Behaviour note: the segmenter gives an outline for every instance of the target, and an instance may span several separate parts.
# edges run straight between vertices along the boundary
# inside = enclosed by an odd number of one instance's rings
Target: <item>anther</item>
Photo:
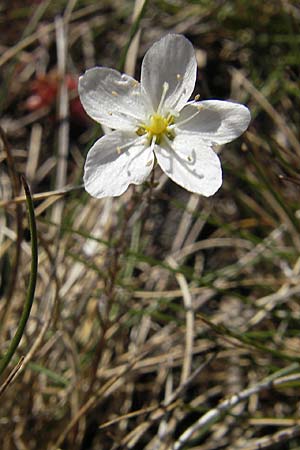
[[[136,133],[138,136],[142,136],[146,134],[146,131],[145,126],[141,126],[136,130]]]

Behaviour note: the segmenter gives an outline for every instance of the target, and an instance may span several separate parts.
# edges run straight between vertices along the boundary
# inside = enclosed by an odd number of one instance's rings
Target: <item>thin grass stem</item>
[[[37,233],[35,217],[33,203],[28,185],[24,177],[21,177],[22,183],[24,188],[27,201],[27,205],[29,221],[29,225],[31,238],[31,250],[32,256],[29,283],[24,307],[18,327],[6,353],[0,361],[0,377],[12,359],[22,338],[29,317],[33,302],[37,278],[38,262],[38,254]]]

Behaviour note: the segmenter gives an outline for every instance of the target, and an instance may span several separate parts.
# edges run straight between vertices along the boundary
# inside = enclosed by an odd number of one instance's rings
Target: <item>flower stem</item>
[[[31,251],[32,255],[30,276],[28,288],[24,307],[18,327],[14,336],[6,353],[0,361],[0,375],[2,374],[10,362],[20,342],[24,332],[30,313],[34,298],[37,277],[38,261],[38,257],[37,234],[36,225],[33,202],[31,196],[28,184],[23,176],[20,177],[25,191],[29,220],[29,224],[31,239]]]

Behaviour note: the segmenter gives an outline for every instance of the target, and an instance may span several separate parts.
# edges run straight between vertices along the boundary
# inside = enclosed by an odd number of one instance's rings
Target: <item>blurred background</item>
[[[0,4],[0,123],[1,129],[0,164],[0,355],[4,355],[14,335],[24,307],[32,257],[26,204],[18,175],[24,174],[32,190],[37,225],[39,262],[36,292],[30,316],[19,346],[0,380],[0,433],[2,450],[175,450],[182,449],[215,450],[300,449],[300,371],[299,360],[300,289],[299,128],[300,6],[298,1],[280,0],[253,1],[239,0],[175,0],[121,1],[115,0],[9,1]],[[77,95],[78,76],[96,64],[121,70],[139,79],[142,58],[151,44],[169,32],[184,34],[194,45],[199,68],[195,92],[203,99],[227,99],[248,105],[253,118],[246,134],[221,149],[224,185],[212,199],[185,192],[156,168],[154,185],[132,187],[120,198],[92,199],[82,188],[82,172],[88,148],[104,131],[86,116]]]

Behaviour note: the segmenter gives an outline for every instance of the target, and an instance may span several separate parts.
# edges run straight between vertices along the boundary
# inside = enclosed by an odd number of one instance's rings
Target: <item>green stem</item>
[[[34,298],[37,277],[38,261],[38,255],[37,234],[35,216],[33,203],[28,185],[24,177],[21,175],[21,180],[25,191],[29,220],[29,224],[31,239],[31,251],[32,255],[30,277],[25,304],[18,327],[14,336],[6,353],[0,361],[0,376],[2,374],[10,362],[20,342],[24,332],[30,313]]]

